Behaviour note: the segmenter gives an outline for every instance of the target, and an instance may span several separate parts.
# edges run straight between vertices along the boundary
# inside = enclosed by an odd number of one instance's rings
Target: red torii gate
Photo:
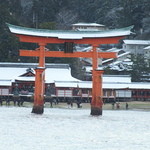
[[[39,47],[38,49],[34,50],[20,50],[20,56],[24,56],[39,57],[39,64],[37,68],[35,69],[36,73],[35,81],[34,104],[32,111],[32,113],[41,114],[44,112],[44,100],[45,82],[44,84],[45,78],[45,57],[79,57],[92,58],[92,79],[93,83],[92,88],[92,94],[91,111],[91,115],[102,115],[102,107],[103,103],[102,96],[103,96],[102,89],[102,78],[103,70],[97,70],[98,66],[98,58],[116,58],[116,53],[112,52],[99,52],[97,51],[97,47],[101,44],[105,44],[118,43],[119,40],[123,38],[127,35],[130,35],[132,26],[126,28],[113,30],[99,31],[74,31],[64,30],[66,31],[53,30],[35,29],[16,26],[8,24],[7,24],[9,28],[12,33],[19,37],[20,42],[23,42],[38,43]],[[68,52],[66,53],[62,51],[49,51],[44,47],[49,43],[67,43],[84,44],[91,44],[92,46],[92,50],[88,52]]]

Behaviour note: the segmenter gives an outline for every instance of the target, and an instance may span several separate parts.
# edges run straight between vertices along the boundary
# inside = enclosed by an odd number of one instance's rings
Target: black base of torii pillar
[[[102,114],[102,108],[100,107],[95,107],[91,106],[91,115],[94,116],[101,116]]]

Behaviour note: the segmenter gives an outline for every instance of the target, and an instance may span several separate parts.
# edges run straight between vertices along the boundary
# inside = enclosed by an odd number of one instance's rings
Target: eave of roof
[[[125,28],[117,29],[102,31],[82,31],[64,30],[54,30],[38,29],[22,27],[13,25],[7,23],[8,26],[11,32],[15,34],[21,35],[25,35],[41,37],[48,37],[62,39],[75,39],[92,38],[102,38],[113,37],[117,37],[129,35],[133,32],[129,31],[134,27],[132,26],[130,26]]]

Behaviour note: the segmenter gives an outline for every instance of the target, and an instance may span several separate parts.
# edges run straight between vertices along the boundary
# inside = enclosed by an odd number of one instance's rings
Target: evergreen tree
[[[14,15],[13,16],[13,12],[10,11],[11,4],[9,0],[5,0],[7,1],[0,1],[1,2],[0,7],[0,23],[1,21],[0,28],[0,61],[17,61],[18,59],[17,51],[18,45],[18,43],[16,37],[12,36],[8,30],[7,25],[6,27],[6,22],[12,23],[13,24],[17,24],[17,22]]]
[[[132,71],[129,73],[131,73],[132,81],[135,82],[140,82],[141,80],[141,76],[144,74],[148,74],[150,71],[149,70],[149,66],[145,60],[144,56],[142,55],[136,55],[138,56],[132,55],[131,59],[133,62]]]
[[[16,25],[20,25],[28,27],[41,28],[48,28],[49,24],[53,30],[54,28],[61,29],[70,29],[71,24],[79,22],[94,22],[106,25],[110,28],[118,28],[127,26],[134,25],[137,34],[137,38],[146,39],[150,39],[150,16],[149,12],[150,8],[150,4],[149,0],[74,0],[31,0],[0,0],[0,23],[1,21],[0,28],[0,57],[1,61],[9,61],[12,57],[12,61],[17,61],[17,54],[19,45],[17,39],[13,37],[8,30],[5,23],[7,22]],[[36,47],[29,44],[24,47],[30,47]],[[144,32],[138,32],[141,31],[142,28]]]

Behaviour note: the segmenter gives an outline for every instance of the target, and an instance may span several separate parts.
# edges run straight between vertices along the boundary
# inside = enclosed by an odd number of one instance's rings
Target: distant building
[[[72,24],[72,28],[73,30],[86,31],[93,30],[91,31],[105,30],[107,29],[105,25],[94,23],[75,23],[77,24]]]
[[[113,48],[111,49],[106,50],[106,52],[116,52],[117,54],[117,58],[103,59],[99,58],[98,61],[99,68],[100,67],[104,68],[108,67],[112,70],[121,71],[127,70],[131,70],[131,68],[132,64],[133,64],[129,58],[130,58],[130,52],[125,52],[123,49]],[[83,68],[85,71],[87,77],[87,81],[89,77],[91,77],[92,64],[92,60],[89,58],[80,58],[80,60],[81,60],[84,67]],[[78,47],[78,51],[91,51],[92,49],[92,47],[88,46],[90,47],[82,48],[79,49]],[[100,51],[102,50],[98,49],[96,50]]]
[[[146,46],[144,49],[145,53],[145,57],[149,59],[150,57],[150,46]],[[149,45],[150,45],[150,44],[149,43]]]
[[[145,56],[148,52],[149,54],[148,50],[149,52],[150,48],[149,49],[145,49],[145,47],[150,46],[150,40],[124,40],[123,49],[126,51],[132,52],[130,53],[136,55],[141,54]]]

